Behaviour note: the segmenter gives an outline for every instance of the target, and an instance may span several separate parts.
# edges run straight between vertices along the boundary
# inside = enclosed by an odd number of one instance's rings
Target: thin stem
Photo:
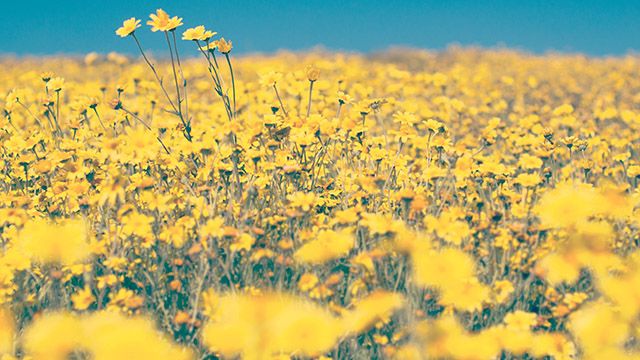
[[[138,116],[132,112],[127,109],[123,107],[120,108],[126,113],[131,116],[139,122],[146,128],[149,130],[153,129],[143,120]]]
[[[208,63],[208,70],[213,81],[214,82],[215,90],[221,98],[225,107],[229,120],[232,120],[231,107],[228,97],[224,93],[222,87],[221,80],[218,73],[217,68],[217,62],[215,65],[211,61],[211,56],[207,54],[214,55],[211,53],[205,52],[200,45],[199,41],[196,41],[198,48],[206,59]]]
[[[211,63],[211,58],[208,51],[204,51],[201,46],[199,42],[200,41],[196,41],[198,48],[203,55],[207,61],[209,66],[208,68],[209,72],[211,75],[215,85],[217,89],[221,88],[219,78],[217,74],[216,68],[212,62]],[[207,45],[208,47],[208,43],[207,41]]]
[[[19,132],[19,131],[16,126],[15,126],[11,120],[11,116],[9,115],[6,116],[6,117],[8,121],[8,122],[13,129],[17,132]]]
[[[155,102],[152,101],[151,104],[150,116],[149,123],[152,123],[153,121],[154,112],[155,106]]]
[[[29,193],[29,181],[28,168],[28,164],[24,164],[26,165],[23,165],[25,177],[25,193]]]
[[[171,42],[169,39],[169,33],[165,31],[164,35],[167,39],[167,44],[169,47],[169,53],[171,57],[171,67],[173,71],[173,80],[176,85],[176,93],[178,96],[178,115],[180,116],[180,120],[182,120],[182,124],[184,127],[184,135],[187,139],[187,140],[191,141],[191,130],[189,126],[184,119],[182,115],[182,99],[180,99],[180,87],[178,84],[178,74],[176,71],[176,65],[173,59],[173,51],[171,48]]]
[[[211,54],[214,61],[215,67],[219,69],[219,67],[216,56],[215,57],[215,52],[213,51],[211,51]]]
[[[215,68],[216,70],[220,70],[220,67],[217,61],[217,59],[215,53],[215,49],[210,51],[211,56],[214,62]],[[224,83],[224,78],[220,76],[219,79],[219,83],[220,81],[221,88],[223,88],[225,84]]]
[[[312,93],[313,89],[314,81],[310,81],[309,92],[309,96],[307,109],[307,113],[306,117],[308,118],[310,114],[312,101]]]
[[[175,114],[178,115],[183,124],[185,128],[184,134],[188,141],[191,141],[190,129],[185,122],[183,118],[182,112],[178,110],[172,100],[165,88],[163,84],[162,80],[157,72],[154,65],[150,62],[145,53],[139,41],[135,35],[135,33],[130,34],[134,39],[142,56],[147,64],[151,69],[163,92],[170,104],[173,109]],[[175,74],[175,68],[174,70],[174,76]]]
[[[175,112],[178,113],[178,111],[175,105],[171,99],[163,85],[163,83],[159,76],[155,67],[149,60],[144,52],[144,51],[139,41],[135,35],[135,33],[130,34],[134,39],[145,61],[149,67],[150,67],[164,94],[167,99]]]
[[[279,101],[280,107],[285,115],[286,116],[288,116],[288,114],[284,107],[282,100],[277,89],[277,87],[275,83],[274,82],[273,87],[274,88],[278,101]]]
[[[62,131],[59,125],[59,120],[60,100],[60,92],[58,89],[56,92],[56,114],[54,119],[55,121],[56,127],[61,136],[62,136]]]
[[[99,122],[104,130],[107,131],[107,130],[98,112],[96,107],[93,107],[93,109],[99,121]]]
[[[188,112],[188,108],[187,87],[187,82],[184,76],[183,70],[181,66],[181,63],[177,46],[177,42],[175,32],[173,29],[172,33],[175,53],[179,71],[180,73],[181,79],[183,83],[183,90],[185,106],[185,116],[187,120],[187,123],[191,124],[190,123]]]
[[[121,107],[121,111],[122,110],[126,113],[131,116],[142,124],[147,130],[152,131],[152,128],[143,120],[138,116],[127,109],[123,107]],[[170,152],[159,136],[156,136],[156,138],[163,148],[167,154],[170,154]]]
[[[35,119],[39,126],[42,127],[42,124],[39,118],[33,114],[31,110],[24,104],[18,100],[16,102],[22,106],[30,115],[31,116]]]
[[[236,91],[234,74],[232,66],[230,59],[229,53],[225,53],[225,55],[230,72],[232,84],[233,107],[233,116],[235,119],[236,115]]]
[[[174,80],[177,96],[178,110],[181,114],[181,93],[180,93],[178,81],[177,76],[176,66],[175,65],[173,52],[169,37],[168,32],[165,32],[165,34],[168,46],[170,53],[170,57],[171,61]]]
[[[185,120],[182,111],[181,103],[182,103],[181,95],[178,82],[177,75],[176,67],[175,65],[173,52],[171,44],[169,37],[168,32],[165,32],[165,35],[170,52],[170,55],[175,86],[176,88],[178,108],[178,114],[182,123],[184,127],[183,131],[185,138],[189,141],[191,141],[191,131],[190,126]]]
[[[46,118],[49,124],[52,136],[57,136],[56,130],[51,120],[51,116],[49,114],[51,113],[50,108],[48,105],[45,114]]]

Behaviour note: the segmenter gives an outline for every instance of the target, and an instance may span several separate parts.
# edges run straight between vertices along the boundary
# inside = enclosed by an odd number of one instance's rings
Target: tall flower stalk
[[[187,82],[184,78],[179,58],[175,36],[175,29],[182,25],[182,18],[175,17],[171,17],[161,9],[158,9],[155,14],[150,14],[150,19],[147,23],[153,32],[161,31],[164,32],[170,54],[172,66],[172,72],[176,89],[176,101],[173,100],[164,86],[163,81],[156,68],[148,58],[139,40],[135,34],[135,30],[140,26],[140,20],[133,18],[124,21],[123,26],[116,30],[116,34],[122,37],[132,36],[143,58],[153,73],[172,109],[174,114],[179,117],[181,122],[183,135],[188,141],[192,141],[191,126],[188,114],[182,107],[183,100],[187,106],[186,91]],[[178,73],[180,73],[184,89],[182,95],[178,79]],[[169,34],[171,32],[174,39],[174,46],[172,46]],[[178,67],[176,67],[176,57],[178,61]]]

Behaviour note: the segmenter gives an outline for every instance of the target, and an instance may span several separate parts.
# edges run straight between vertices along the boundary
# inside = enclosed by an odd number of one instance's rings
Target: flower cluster
[[[141,21],[131,17],[115,32],[140,53],[140,60],[119,54],[89,54],[85,58],[1,59],[0,83],[3,115],[0,125],[0,356],[4,359],[103,359],[302,358],[493,359],[497,358],[632,359],[640,356],[637,334],[640,324],[640,191],[640,57],[596,59],[571,55],[536,56],[505,50],[451,49],[438,53],[402,49],[368,56],[325,52],[232,57],[233,43],[200,25],[175,35],[184,20],[158,9],[146,24],[165,38],[171,57],[161,61],[148,56],[137,36]],[[181,46],[192,46],[198,58],[179,57]]]

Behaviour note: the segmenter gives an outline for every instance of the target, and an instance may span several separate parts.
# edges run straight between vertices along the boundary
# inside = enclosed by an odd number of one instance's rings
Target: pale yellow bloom
[[[122,26],[116,30],[116,34],[120,36],[121,37],[126,37],[134,33],[136,29],[140,27],[140,20],[137,19],[133,17],[124,21]]]

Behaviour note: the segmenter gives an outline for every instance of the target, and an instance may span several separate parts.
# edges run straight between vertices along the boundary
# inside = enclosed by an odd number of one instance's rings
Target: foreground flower
[[[127,358],[145,360],[188,360],[193,358],[193,354],[188,350],[174,344],[167,338],[160,334],[151,320],[141,317],[126,317],[118,313],[102,311],[82,319],[83,336],[85,337],[84,346],[95,360],[102,360],[123,359]]]
[[[27,224],[21,233],[17,247],[36,262],[71,264],[84,260],[91,254],[89,245],[87,241],[87,230],[85,224],[80,220],[66,220],[62,221],[58,224],[54,224],[44,220],[33,220]]]
[[[15,326],[14,320],[11,315],[9,311],[0,307],[0,356],[3,354],[10,353],[13,347]]]
[[[209,323],[205,326],[203,336],[205,344],[212,350],[230,357],[241,354],[246,359],[269,358],[276,355],[288,355],[317,356],[326,352],[334,346],[342,331],[339,320],[326,310],[319,306],[305,300],[295,298],[289,295],[274,293],[256,296],[228,294],[214,299],[215,303],[206,306],[213,309]]]
[[[339,258],[347,255],[354,246],[355,240],[353,233],[350,229],[344,229],[337,231],[329,230],[321,231],[315,239],[311,240],[298,249],[294,255],[295,259],[303,263],[317,264]]]
[[[167,360],[172,359],[187,360],[192,358],[190,351],[180,348],[158,333],[152,321],[140,317],[128,318],[116,312],[101,311],[87,316],[77,316],[66,313],[47,313],[29,325],[24,335],[24,344],[26,353],[36,359],[66,359],[79,352],[87,352],[93,360],[106,360],[130,358],[142,360]]]
[[[36,320],[28,327],[23,336],[23,340],[26,353],[37,359],[63,360],[68,358],[75,350],[80,348],[83,339],[80,320],[76,317],[70,314],[60,313],[49,313]]]
[[[400,294],[379,290],[370,294],[356,303],[354,308],[343,315],[343,326],[348,334],[356,334],[365,331],[374,325],[377,321],[387,321],[394,311],[400,308],[404,305],[404,299]]]

